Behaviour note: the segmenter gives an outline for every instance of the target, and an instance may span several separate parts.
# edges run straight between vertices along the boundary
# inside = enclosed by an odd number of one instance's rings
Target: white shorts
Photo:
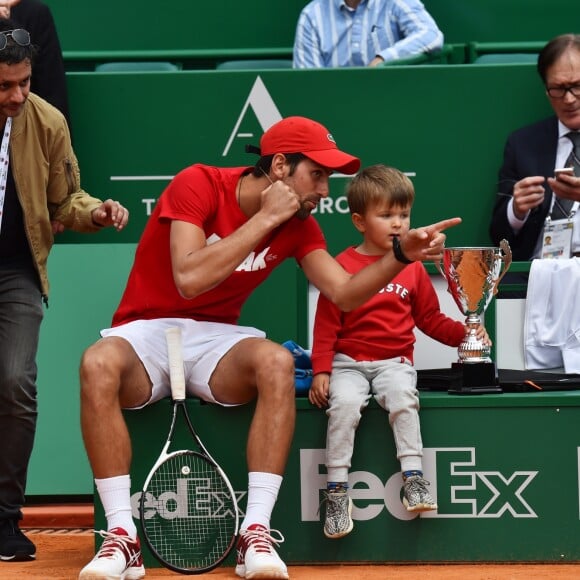
[[[163,319],[139,320],[112,328],[101,330],[100,335],[105,338],[113,336],[123,338],[129,342],[146,369],[152,384],[152,395],[148,402],[132,409],[142,408],[163,398],[171,396],[169,378],[167,350],[165,338],[165,329],[176,325],[181,328],[185,375],[187,394],[207,401],[225,406],[232,406],[215,400],[209,386],[209,381],[214,370],[221,358],[239,341],[249,338],[265,338],[265,333],[255,328],[222,323],[204,322],[180,318],[161,318]]]

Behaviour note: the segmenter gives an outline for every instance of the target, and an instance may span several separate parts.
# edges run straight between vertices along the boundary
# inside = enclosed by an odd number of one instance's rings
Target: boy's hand
[[[479,324],[477,328],[476,329],[476,337],[477,339],[482,341],[485,345],[490,346],[492,345],[492,341],[491,341],[485,328],[482,324]],[[469,329],[467,325],[465,325],[466,333],[467,333]]]
[[[414,261],[437,260],[442,259],[446,236],[441,232],[462,222],[460,217],[443,220],[428,226],[410,230],[400,237],[400,245],[404,256],[409,260]]]
[[[328,406],[329,390],[329,381],[330,375],[327,373],[318,373],[313,378],[311,386],[308,395],[309,400],[311,403],[319,408],[325,408]]]

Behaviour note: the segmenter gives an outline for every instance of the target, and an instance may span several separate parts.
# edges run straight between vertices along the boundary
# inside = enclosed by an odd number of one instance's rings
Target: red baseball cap
[[[272,155],[276,153],[301,153],[316,163],[326,168],[338,171],[347,174],[353,174],[357,172],[361,164],[358,158],[339,150],[331,133],[321,124],[305,117],[292,116],[283,119],[270,127],[262,136],[260,143],[260,152],[262,156]]]

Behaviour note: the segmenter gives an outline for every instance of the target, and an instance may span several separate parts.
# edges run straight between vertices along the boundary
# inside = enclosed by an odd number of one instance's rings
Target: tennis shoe
[[[430,494],[427,489],[429,482],[419,475],[414,475],[409,477],[404,481],[403,496],[403,503],[407,511],[416,512],[428,511],[433,510],[437,510],[438,506]]]
[[[5,519],[0,521],[0,561],[27,561],[34,560],[36,556],[36,548],[33,542],[26,537],[22,532],[19,527],[17,519]]]
[[[102,531],[95,532],[103,536],[104,540],[99,550],[91,562],[84,567],[80,573],[79,580],[139,580],[145,577],[145,571],[141,554],[139,538],[131,539],[123,528],[118,527],[108,531]]]
[[[324,500],[326,504],[326,511],[324,527],[324,533],[327,538],[337,539],[343,537],[350,533],[353,529],[354,525],[351,515],[352,509],[352,500],[347,492],[325,492],[326,496]]]
[[[260,524],[252,524],[247,529],[241,530],[237,548],[237,563],[235,571],[238,576],[246,579],[265,580],[280,579],[285,580],[289,578],[287,567],[281,559],[274,548],[284,541],[282,534],[277,530],[271,530]]]

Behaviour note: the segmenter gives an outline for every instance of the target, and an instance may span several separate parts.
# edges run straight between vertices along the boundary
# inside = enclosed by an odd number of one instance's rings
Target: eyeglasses
[[[15,43],[23,47],[29,46],[31,42],[30,35],[28,31],[24,29],[13,29],[15,30],[1,31],[0,34],[0,50],[4,50],[8,44],[8,37],[12,37]]]
[[[550,97],[559,99],[564,98],[567,92],[570,92],[575,98],[580,98],[580,84],[575,84],[573,85],[562,86],[552,87],[546,87],[547,92]]]

